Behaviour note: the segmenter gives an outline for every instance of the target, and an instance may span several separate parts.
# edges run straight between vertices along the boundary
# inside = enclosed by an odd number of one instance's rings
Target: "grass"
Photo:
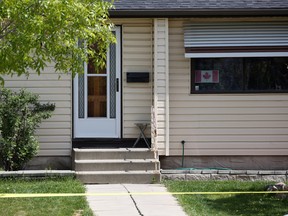
[[[41,215],[42,216],[51,215],[56,216],[60,215],[71,216],[88,216],[93,215],[92,211],[90,210],[85,197],[49,197],[45,198],[0,198],[0,212],[1,216],[37,216]],[[13,179],[0,179],[0,193],[84,193],[85,189],[83,185],[78,181],[72,178],[58,178],[54,179],[37,180]]]
[[[243,194],[233,195],[229,194],[227,195],[177,195],[178,200],[188,215],[192,216],[247,216],[282,216],[288,213],[288,199],[279,199],[274,196],[276,195],[266,194]],[[213,191],[217,192],[222,191],[264,191],[265,187],[270,183],[266,182],[251,182],[229,181],[165,181],[164,183],[170,192],[181,192],[204,191]]]

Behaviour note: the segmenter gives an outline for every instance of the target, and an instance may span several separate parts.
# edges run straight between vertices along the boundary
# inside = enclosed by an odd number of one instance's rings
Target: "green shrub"
[[[51,118],[52,113],[55,109],[55,104],[45,103],[47,104],[40,104],[38,100],[39,96],[21,89],[18,93],[11,90],[4,88],[0,90],[0,135],[1,133],[0,142],[0,164],[2,165],[3,169],[9,171],[23,169],[24,165],[37,154],[39,144],[34,134],[36,129],[43,119]]]

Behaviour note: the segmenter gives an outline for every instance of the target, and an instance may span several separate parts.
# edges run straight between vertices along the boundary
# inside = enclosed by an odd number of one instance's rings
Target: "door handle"
[[[119,78],[117,78],[116,81],[116,92],[119,92]]]

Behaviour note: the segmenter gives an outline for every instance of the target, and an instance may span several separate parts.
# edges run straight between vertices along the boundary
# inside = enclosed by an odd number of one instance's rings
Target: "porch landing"
[[[147,183],[156,183],[160,181],[160,164],[158,155],[156,151],[145,148],[123,148],[105,149],[73,148],[74,158],[74,168],[78,179],[84,183],[93,184],[95,183],[100,184],[105,184],[130,183],[134,184]]]

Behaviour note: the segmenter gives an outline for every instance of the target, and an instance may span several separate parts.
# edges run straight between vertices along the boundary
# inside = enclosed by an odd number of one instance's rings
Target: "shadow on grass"
[[[282,216],[288,213],[288,199],[280,200],[276,198],[271,195],[248,194],[243,195],[231,195],[228,197],[226,196],[222,198],[220,197],[211,196],[203,198],[203,200],[207,206],[212,210],[221,214],[220,212],[226,215],[242,215],[265,216]]]

